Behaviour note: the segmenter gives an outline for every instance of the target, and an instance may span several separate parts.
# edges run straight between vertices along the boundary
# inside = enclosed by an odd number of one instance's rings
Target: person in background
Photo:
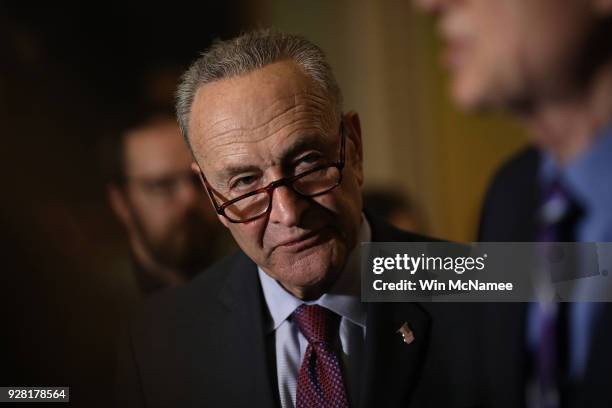
[[[397,228],[418,233],[426,233],[425,223],[423,219],[422,213],[413,200],[406,195],[391,189],[376,188],[364,191],[364,207],[374,212],[385,219],[389,223]]]
[[[461,108],[472,111],[503,110],[515,115],[530,132],[532,145],[504,164],[497,173],[486,195],[481,218],[479,241],[556,241],[611,242],[612,236],[612,128],[612,0],[418,0],[417,4],[437,17],[438,28],[445,44],[444,60],[450,71],[453,97]],[[490,318],[483,321],[484,339],[483,355],[489,363],[485,369],[485,387],[494,406],[505,407],[539,406],[548,407],[612,407],[612,378],[609,374],[612,361],[612,308],[609,303],[582,302],[547,306],[542,304],[490,305]],[[589,285],[584,279],[579,285]]]
[[[114,171],[107,185],[107,195],[111,208],[124,228],[129,242],[132,268],[139,287],[146,295],[166,287],[182,285],[228,251],[231,246],[228,236],[217,219],[190,168],[192,157],[183,140],[177,123],[170,115],[149,115],[120,134],[113,149],[114,162],[112,166]]]

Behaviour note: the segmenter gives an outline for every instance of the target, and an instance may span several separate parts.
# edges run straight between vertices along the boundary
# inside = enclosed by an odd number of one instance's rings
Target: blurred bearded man
[[[126,230],[129,243],[134,274],[142,291],[148,294],[163,288],[181,285],[203,270],[214,260],[224,254],[223,243],[229,243],[225,233],[220,227],[199,187],[199,182],[190,169],[192,158],[183,140],[178,126],[171,116],[150,116],[131,127],[123,133],[117,143],[115,155],[117,159],[115,175],[107,187],[108,196],[112,209]]]

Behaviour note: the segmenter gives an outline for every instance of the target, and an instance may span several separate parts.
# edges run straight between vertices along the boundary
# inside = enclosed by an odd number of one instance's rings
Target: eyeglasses
[[[127,176],[122,179],[123,184],[127,186],[133,186],[139,189],[151,199],[166,200],[171,200],[176,197],[181,188],[187,186],[190,188],[196,188],[199,183],[198,177],[190,170],[179,172],[158,177],[141,176],[137,177],[131,176]]]
[[[345,134],[343,121],[341,121],[339,131],[341,138],[340,156],[338,161],[333,163],[315,167],[299,174],[289,177],[276,180],[263,187],[219,204],[214,196],[215,191],[210,185],[200,169],[199,174],[201,180],[204,185],[217,213],[225,217],[232,223],[245,223],[263,216],[271,211],[273,193],[276,188],[283,186],[287,186],[299,196],[310,198],[322,195],[332,190],[341,184],[342,178],[342,173],[345,163]]]

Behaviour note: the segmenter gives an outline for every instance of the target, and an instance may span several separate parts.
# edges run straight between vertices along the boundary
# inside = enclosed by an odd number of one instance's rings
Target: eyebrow
[[[223,169],[220,174],[221,179],[225,181],[236,175],[243,173],[252,172],[256,172],[260,170],[259,166],[253,165],[242,165],[230,165]]]
[[[320,148],[322,150],[330,144],[326,141],[324,136],[314,133],[298,136],[298,140],[281,153],[281,165],[308,148]],[[223,180],[227,180],[236,175],[244,173],[261,171],[261,168],[256,165],[250,164],[237,164],[233,165],[229,165],[221,171],[220,176]]]
[[[318,148],[322,150],[329,148],[332,143],[329,143],[325,138],[325,137],[318,134],[308,134],[303,136],[299,136],[297,141],[286,149],[281,155],[283,161],[293,158],[303,151],[312,148]]]

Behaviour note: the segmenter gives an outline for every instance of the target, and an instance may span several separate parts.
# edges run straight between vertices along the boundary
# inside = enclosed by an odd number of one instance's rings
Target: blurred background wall
[[[423,211],[426,233],[456,240],[474,240],[481,199],[495,167],[525,142],[525,138],[507,118],[468,117],[457,112],[447,98],[446,76],[438,65],[438,47],[430,20],[417,13],[406,0],[325,0],[291,1],[284,0],[234,1],[189,4],[172,3],[111,6],[105,2],[87,6],[35,8],[0,6],[0,120],[2,139],[1,181],[3,198],[0,213],[3,236],[3,308],[7,313],[8,346],[2,360],[2,385],[72,385],[76,406],[107,406],[106,399],[93,391],[111,384],[113,353],[118,327],[133,296],[122,271],[113,267],[113,259],[126,248],[123,234],[107,206],[102,180],[96,161],[96,145],[143,101],[166,107],[178,73],[217,37],[228,38],[251,27],[272,25],[291,32],[304,34],[325,49],[345,95],[345,108],[360,112],[364,136],[366,188],[385,188],[409,195]]]

